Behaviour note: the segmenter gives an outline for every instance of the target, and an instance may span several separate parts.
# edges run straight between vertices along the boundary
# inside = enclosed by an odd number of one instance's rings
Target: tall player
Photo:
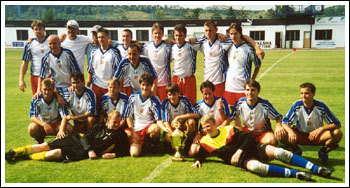
[[[42,57],[50,50],[48,44],[47,36],[45,34],[45,26],[43,22],[39,20],[36,20],[32,22],[31,27],[34,33],[35,37],[30,43],[26,44],[24,49],[20,71],[19,80],[19,89],[24,92],[26,87],[26,84],[24,80],[24,77],[28,68],[29,61],[31,61],[30,74],[31,86],[33,95],[37,92],[38,82],[40,72],[41,62]]]
[[[264,144],[277,145],[277,141],[274,135],[271,124],[270,119],[276,120],[276,127],[281,125],[282,120],[283,116],[276,110],[268,100],[263,99],[258,96],[260,92],[260,85],[257,81],[253,80],[249,80],[244,83],[245,93],[246,97],[240,98],[234,107],[232,111],[231,119],[234,120],[235,127],[242,127],[241,129],[246,132],[251,133],[254,137],[256,141]],[[244,127],[241,126],[240,116],[241,117]]]
[[[243,40],[242,27],[238,24],[232,23],[228,29],[231,39],[233,43],[229,49],[228,54],[228,62],[229,64],[226,77],[224,98],[225,98],[232,109],[235,104],[241,97],[245,97],[244,89],[244,85],[245,81],[250,79],[255,80],[256,77],[260,69],[261,63],[260,59],[256,55],[254,50],[251,45],[247,43]],[[252,61],[255,66],[253,75],[251,77]]]

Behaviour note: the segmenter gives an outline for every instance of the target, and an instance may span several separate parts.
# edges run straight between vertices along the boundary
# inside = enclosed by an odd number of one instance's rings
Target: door
[[[310,31],[304,31],[304,39],[303,48],[310,48],[310,37],[311,39]]]
[[[282,44],[281,37],[281,32],[276,32],[275,35],[275,48],[281,48]]]

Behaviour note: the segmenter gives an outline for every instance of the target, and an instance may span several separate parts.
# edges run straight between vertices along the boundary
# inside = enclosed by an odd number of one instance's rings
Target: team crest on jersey
[[[311,121],[307,121],[307,126],[311,126],[312,125]]]
[[[210,56],[213,56],[213,54],[214,53],[210,52]]]
[[[158,57],[156,53],[154,57],[157,58]]]
[[[101,64],[103,64],[104,63],[102,59],[100,63]]]
[[[183,55],[180,53],[177,55],[180,57]]]
[[[82,108],[79,106],[77,106],[77,110],[80,110]]]
[[[140,113],[144,113],[142,112],[144,111],[142,107],[140,110]]]
[[[46,52],[42,49],[40,50],[41,54],[44,54]]]
[[[138,76],[136,74],[134,77],[135,80],[138,80]]]
[[[234,55],[233,59],[236,60],[236,55]]]
[[[62,67],[61,63],[60,65],[59,63],[58,68],[61,69]]]

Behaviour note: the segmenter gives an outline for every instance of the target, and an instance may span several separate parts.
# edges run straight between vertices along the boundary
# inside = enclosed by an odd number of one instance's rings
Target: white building
[[[322,17],[316,18],[299,16],[295,17],[275,19],[236,20],[215,20],[218,24],[218,32],[225,33],[230,23],[239,22],[242,24],[243,34],[251,36],[261,47],[266,49],[283,48],[328,48],[345,47],[345,17]],[[80,29],[81,34],[91,35],[91,30],[94,25],[100,25],[110,30],[111,39],[116,40],[121,42],[121,38],[122,30],[129,29],[133,32],[133,40],[148,41],[152,39],[151,30],[153,23],[158,22],[164,26],[164,34],[165,38],[173,36],[173,27],[177,24],[186,25],[188,37],[198,37],[203,34],[203,25],[206,20],[153,20],[151,21],[79,21]],[[8,48],[23,48],[28,38],[33,38],[34,35],[30,27],[31,21],[5,21],[5,46]],[[65,27],[66,21],[50,21],[45,22],[47,35],[52,34],[56,34],[60,35],[67,32]],[[294,44],[290,47],[290,41]]]

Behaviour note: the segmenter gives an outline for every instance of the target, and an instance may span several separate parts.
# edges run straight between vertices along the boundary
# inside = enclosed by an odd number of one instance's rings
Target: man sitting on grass
[[[89,158],[94,159],[101,157],[107,159],[129,155],[129,140],[126,134],[122,128],[120,128],[121,114],[115,110],[109,113],[107,123],[103,126],[94,126],[94,128],[86,132],[84,136],[80,136],[80,134],[71,134],[61,139],[52,140],[41,144],[29,145],[9,150],[5,155],[5,159],[9,162],[13,162],[21,157],[25,156],[33,160],[58,161],[68,162],[81,160]]]

